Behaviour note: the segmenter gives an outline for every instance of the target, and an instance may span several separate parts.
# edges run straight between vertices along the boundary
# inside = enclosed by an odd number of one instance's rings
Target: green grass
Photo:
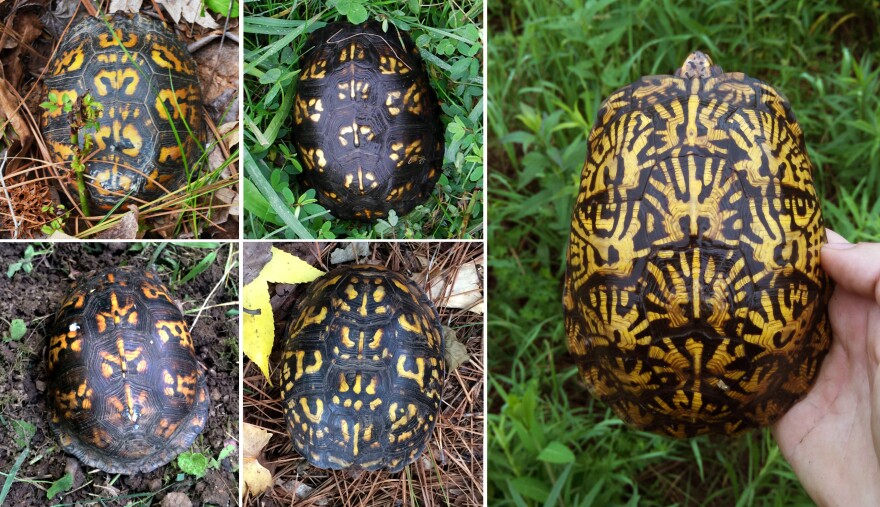
[[[586,152],[586,137],[605,96],[643,75],[671,73],[694,48],[704,50],[727,71],[741,71],[772,84],[789,99],[805,133],[828,226],[854,241],[880,241],[880,40],[874,37],[880,23],[875,3],[752,1],[704,1],[682,8],[673,2],[512,0],[489,3],[488,120],[489,200],[490,285],[489,338],[490,393],[488,498],[491,505],[650,505],[812,505],[767,430],[732,439],[701,438],[679,442],[627,429],[602,403],[590,399],[565,348],[561,295],[571,210]]]
[[[480,36],[481,0],[468,0],[452,4],[412,0],[405,2],[378,0],[296,1],[258,0],[245,4],[245,130],[245,147],[243,184],[245,233],[247,237],[300,238],[479,238],[483,236],[483,113],[482,40]],[[302,172],[290,134],[290,116],[296,82],[299,74],[298,60],[309,33],[331,21],[348,18],[359,22],[365,16],[385,22],[411,34],[425,60],[430,80],[440,100],[446,132],[446,154],[443,174],[429,201],[404,217],[391,217],[371,223],[334,219],[317,203],[314,190],[301,187],[298,176]]]

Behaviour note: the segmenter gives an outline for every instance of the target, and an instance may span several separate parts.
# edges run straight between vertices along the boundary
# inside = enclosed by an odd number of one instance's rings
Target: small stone
[[[171,492],[162,499],[161,506],[164,507],[192,507],[193,504],[186,494],[179,492]]]
[[[162,481],[159,477],[148,482],[148,486],[149,491],[154,492],[160,491],[162,488]]]
[[[119,489],[114,486],[111,482],[106,483],[102,485],[97,483],[96,484],[101,490],[103,495],[106,497],[115,497],[121,494]],[[110,480],[108,477],[108,481]]]
[[[302,500],[310,495],[314,488],[311,487],[303,483],[299,482],[295,487],[294,492],[297,498]]]
[[[427,453],[424,453],[421,458],[421,462],[423,469],[429,471],[434,469],[434,464],[432,460],[427,456]]]
[[[365,257],[369,255],[369,243],[365,242],[352,242],[344,247],[335,249],[331,254],[331,264],[335,265]]]
[[[343,473],[346,477],[352,480],[356,480],[366,472],[362,469],[358,468],[350,468],[344,470]]]
[[[44,392],[46,387],[46,382],[41,380],[37,380],[36,379],[35,384],[36,389],[40,392]]]

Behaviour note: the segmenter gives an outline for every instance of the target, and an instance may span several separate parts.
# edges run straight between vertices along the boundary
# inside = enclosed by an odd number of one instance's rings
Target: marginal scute
[[[287,335],[282,372],[293,372],[293,381],[281,384],[288,429],[295,449],[313,465],[322,468],[400,471],[420,455],[427,445],[439,412],[446,369],[439,316],[425,293],[411,281],[399,274],[378,266],[359,265],[339,268],[314,282],[298,302]],[[317,362],[309,361],[313,357],[323,358]]]
[[[568,344],[590,393],[608,403],[619,417],[636,427],[679,438],[708,433],[732,434],[773,423],[811,388],[832,337],[826,309],[832,287],[819,262],[819,251],[827,239],[802,132],[787,101],[773,87],[740,73],[724,73],[704,55],[695,54],[672,76],[647,76],[613,93],[600,108],[588,141],[588,153],[572,218],[563,303]]]
[[[189,447],[204,427],[210,407],[205,375],[197,361],[185,320],[180,310],[170,298],[168,289],[150,274],[133,268],[114,268],[82,280],[66,297],[55,317],[48,349],[47,389],[50,426],[63,448],[87,465],[112,473],[132,474],[151,471],[167,463]],[[171,328],[178,339],[161,339]]]

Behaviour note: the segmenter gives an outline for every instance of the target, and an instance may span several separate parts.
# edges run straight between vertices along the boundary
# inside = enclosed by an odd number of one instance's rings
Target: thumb
[[[822,266],[836,284],[851,292],[880,304],[880,243],[861,243],[853,244],[849,243],[841,236],[829,229],[828,234],[829,242],[822,247],[821,254],[821,262]]]

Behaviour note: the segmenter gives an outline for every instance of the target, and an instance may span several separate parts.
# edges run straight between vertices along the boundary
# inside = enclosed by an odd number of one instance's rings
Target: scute
[[[306,45],[294,102],[292,135],[303,169],[302,178],[307,186],[315,189],[318,200],[338,218],[364,220],[386,217],[392,208],[401,217],[427,200],[441,174],[444,152],[444,131],[440,117],[440,109],[417,48],[407,34],[393,29],[385,34],[377,21],[354,26],[346,22],[335,22],[313,33]]]
[[[96,147],[87,164],[87,183],[93,205],[99,210],[108,211],[128,194],[136,203],[152,201],[181,187],[186,179],[184,156],[189,167],[198,159],[204,134],[200,87],[194,61],[186,48],[166,26],[145,16],[118,13],[109,20],[125,49],[117,44],[102,19],[87,17],[72,26],[60,43],[54,58],[48,64],[45,82],[48,92],[80,99],[88,90],[103,107],[98,130],[84,129],[86,133],[94,137]],[[46,112],[43,116],[43,134],[55,162],[69,164],[73,157],[70,147],[70,123],[66,112]],[[181,151],[174,134],[176,130],[183,146]],[[68,185],[76,192],[72,175]]]
[[[613,93],[602,105],[588,140],[588,153],[573,214],[563,300],[569,348],[591,393],[609,404],[620,418],[639,428],[681,438],[707,433],[733,434],[772,423],[810,389],[829,346],[831,334],[826,308],[832,285],[819,264],[819,250],[827,240],[802,132],[787,101],[773,87],[740,73],[725,73],[695,52],[674,76],[648,76]]]
[[[283,357],[281,387],[287,425],[295,449],[315,467],[330,469],[354,469],[399,471],[418,457],[426,447],[438,417],[446,371],[442,333],[437,312],[424,292],[410,280],[380,266],[355,265],[337,268],[313,283],[299,301],[287,331],[288,338]]]
[[[112,268],[79,282],[68,295],[57,313],[51,331],[48,350],[48,405],[51,429],[66,450],[86,464],[111,473],[131,474],[150,471],[167,463],[190,446],[204,428],[210,407],[205,375],[197,361],[191,337],[181,312],[171,298],[169,291],[152,273],[130,268]]]

